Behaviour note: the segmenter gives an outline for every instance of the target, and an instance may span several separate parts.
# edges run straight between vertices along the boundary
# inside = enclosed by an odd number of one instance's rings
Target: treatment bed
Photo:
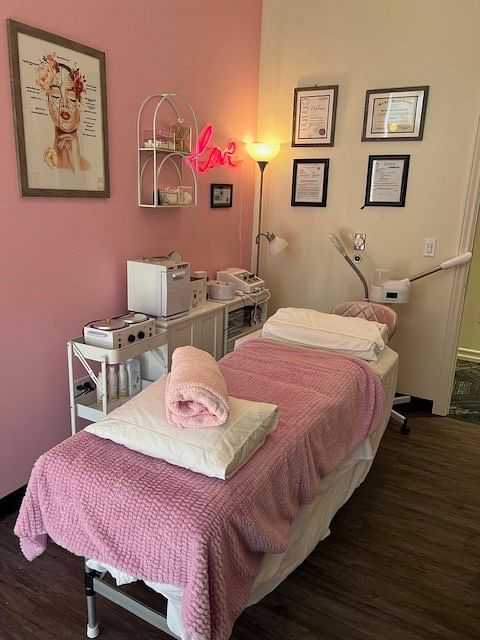
[[[24,554],[31,560],[45,549],[48,538],[85,559],[89,638],[99,634],[95,613],[95,590],[170,634],[186,640],[226,640],[238,615],[244,608],[259,601],[291,573],[330,532],[330,521],[367,475],[390,417],[397,379],[398,355],[386,346],[376,362],[368,363],[341,355],[256,338],[244,342],[235,353],[226,356],[220,363],[231,395],[278,404],[280,417],[278,428],[249,462],[227,481],[208,478],[128,450],[86,433],[77,434],[46,454],[36,463],[16,527]],[[100,578],[108,571],[120,585],[140,579],[168,600],[167,620],[108,585]],[[146,490],[152,491],[149,507],[145,501]],[[112,473],[117,475],[116,483],[110,487]]]

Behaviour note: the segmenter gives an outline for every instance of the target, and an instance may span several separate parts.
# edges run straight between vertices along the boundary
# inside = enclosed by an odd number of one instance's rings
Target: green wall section
[[[474,249],[474,254],[470,269],[462,323],[460,340],[459,345],[460,348],[480,351],[480,221],[478,221]]]

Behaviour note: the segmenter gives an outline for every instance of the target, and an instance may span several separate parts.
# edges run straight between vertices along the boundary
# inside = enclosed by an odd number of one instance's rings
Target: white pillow
[[[86,428],[88,432],[144,454],[205,475],[222,479],[228,479],[247,461],[264,442],[269,433],[273,431],[277,423],[278,411],[275,405],[255,402],[229,397],[230,409],[230,417],[227,423],[220,427],[196,429],[182,429],[168,423],[166,419],[164,402],[166,377],[162,377],[128,402],[112,412],[103,420]]]
[[[263,337],[332,351],[370,361],[376,361],[380,352],[385,348],[384,336],[388,336],[388,328],[383,324],[354,317],[347,317],[324,313],[312,309],[282,308],[269,318],[263,327],[262,332]]]

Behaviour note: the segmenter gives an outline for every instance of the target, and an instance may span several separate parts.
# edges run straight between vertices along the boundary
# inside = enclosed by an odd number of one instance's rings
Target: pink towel
[[[229,419],[229,408],[226,382],[220,368],[214,358],[206,352],[190,346],[176,348],[173,354],[171,370],[167,380],[165,399],[166,415],[169,422],[183,428],[202,428],[221,426]]]

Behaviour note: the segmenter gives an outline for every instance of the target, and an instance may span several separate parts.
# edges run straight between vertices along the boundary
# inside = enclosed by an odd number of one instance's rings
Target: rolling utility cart
[[[133,343],[120,349],[111,349],[85,344],[83,337],[77,337],[67,343],[68,370],[72,436],[77,430],[77,417],[83,418],[91,422],[96,422],[102,419],[110,412],[128,400],[129,396],[113,399],[107,399],[107,365],[123,363],[132,358],[150,356],[152,360],[158,360],[158,366],[147,366],[147,362],[142,362],[142,389],[147,387],[151,383],[166,372],[168,333],[158,330],[156,335]],[[81,378],[74,378],[74,358],[80,362],[87,375]],[[100,363],[100,370],[96,374],[88,361]],[[93,382],[90,391],[88,378]]]

